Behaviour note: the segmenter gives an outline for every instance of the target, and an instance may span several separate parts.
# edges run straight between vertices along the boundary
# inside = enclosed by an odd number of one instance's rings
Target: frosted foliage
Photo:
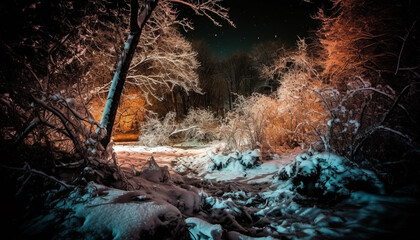
[[[218,155],[211,153],[209,156],[213,164],[209,165],[209,169],[214,170],[223,170],[221,169],[230,170],[233,172],[238,170],[242,171],[248,168],[252,168],[260,165],[259,161],[260,157],[258,152],[256,151],[247,150],[247,151],[240,153],[236,152],[228,155]]]
[[[302,44],[298,51],[286,56],[280,57],[272,68],[264,68],[265,74],[280,76],[281,85],[277,92],[277,96],[271,97],[255,94],[248,98],[239,96],[235,104],[234,110],[228,113],[226,119],[221,128],[221,135],[226,144],[226,150],[237,150],[242,151],[246,149],[252,149],[259,148],[264,153],[269,153],[273,154],[281,152],[283,147],[289,148],[293,148],[301,145],[308,146],[317,139],[322,131],[319,127],[327,113],[323,107],[321,101],[316,94],[309,90],[309,85],[314,86],[320,84],[317,78],[317,74],[313,68],[310,58],[306,54],[306,45]],[[292,67],[288,66],[288,62],[293,62]]]
[[[241,96],[240,95],[235,103],[234,110],[228,113],[225,120],[221,126],[221,131],[220,129],[222,140],[226,142],[225,151],[234,150],[243,151],[247,149],[255,149],[260,148],[261,144],[264,140],[264,132],[265,128],[269,123],[268,115],[273,103],[272,98],[257,94],[255,94],[248,98]]]
[[[190,109],[185,119],[181,122],[180,127],[182,129],[186,129],[183,131],[184,139],[187,141],[191,141],[208,142],[217,139],[219,134],[218,128],[219,126],[219,119],[216,118],[213,113],[207,110],[201,109]]]
[[[280,82],[281,86],[277,91],[277,98],[280,105],[278,110],[281,117],[279,123],[283,129],[282,133],[279,137],[290,146],[303,144],[307,146],[315,140],[322,129],[319,129],[319,125],[325,117],[326,113],[318,96],[309,90],[311,88],[321,86],[322,84],[315,69],[315,65],[312,58],[308,56],[306,48],[305,40],[298,41],[298,50],[295,52],[280,58],[276,62],[273,69],[268,69],[274,73],[281,74]]]
[[[176,126],[175,119],[175,113],[169,112],[162,121],[154,117],[147,116],[146,120],[142,125],[140,131],[139,144],[142,145],[154,147],[153,146],[165,145],[169,144],[170,138],[171,133],[175,130]]]
[[[408,146],[412,146],[412,140],[409,134],[401,131],[396,127],[392,127],[386,122],[391,117],[391,113],[399,111],[403,117],[410,119],[410,114],[404,106],[398,103],[403,94],[410,89],[410,85],[406,86],[399,94],[388,85],[384,86],[380,85],[372,86],[360,76],[355,76],[355,80],[347,82],[345,92],[334,88],[312,89],[323,102],[323,107],[328,113],[327,120],[322,124],[325,134],[323,139],[326,151],[332,151],[336,153],[350,158],[354,158],[356,153],[363,145],[365,141],[375,133],[379,131],[383,131],[403,139]]]
[[[174,112],[169,112],[164,119],[160,120],[154,117],[147,117],[141,128],[140,133],[139,141],[141,145],[151,146],[168,145],[171,139],[182,138],[186,141],[207,142],[215,140],[219,138],[219,120],[210,111],[201,109],[191,109],[185,119],[179,123],[174,120],[176,116]]]
[[[196,58],[197,54],[193,49],[190,42],[179,32],[178,27],[181,26],[187,29],[191,27],[187,21],[177,19],[177,12],[169,1],[161,1],[152,14],[150,19],[146,25],[142,34],[141,47],[134,57],[132,65],[127,78],[129,83],[139,88],[149,103],[150,96],[159,100],[163,100],[164,93],[171,91],[176,85],[187,91],[193,91],[200,92],[198,85],[198,77],[197,70],[199,63]]]
[[[323,86],[322,82],[316,70],[314,60],[307,52],[307,46],[304,40],[299,40],[297,50],[293,51],[287,51],[284,49],[279,49],[276,54],[278,55],[274,60],[273,64],[261,68],[260,73],[262,78],[276,80],[280,82],[280,86],[275,95],[271,97],[255,95],[247,99],[239,98],[235,111],[229,115],[224,131],[227,136],[228,147],[241,149],[243,145],[246,148],[259,147],[263,152],[275,154],[281,152],[283,148],[292,148],[300,146],[307,147],[318,139],[325,129],[320,129],[320,125],[327,115],[318,96],[309,89]]]

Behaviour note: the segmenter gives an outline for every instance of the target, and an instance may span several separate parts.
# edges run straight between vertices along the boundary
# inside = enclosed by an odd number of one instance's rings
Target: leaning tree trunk
[[[101,143],[105,148],[110,141],[113,127],[117,111],[127,74],[137,46],[139,42],[140,36],[144,26],[155,8],[159,0],[145,0],[140,10],[138,0],[131,0],[130,33],[125,44],[123,52],[117,68],[113,78],[101,120],[101,127],[107,130],[106,136],[102,139]]]

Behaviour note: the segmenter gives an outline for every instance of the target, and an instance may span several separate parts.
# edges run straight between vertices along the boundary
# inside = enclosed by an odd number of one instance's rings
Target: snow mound
[[[383,194],[385,189],[382,184],[373,172],[359,168],[358,165],[343,157],[330,153],[319,153],[312,156],[304,153],[297,156],[295,161],[281,168],[277,175],[277,179],[281,181],[291,181],[292,186],[290,190],[295,190],[301,194],[307,196],[319,198],[340,198],[350,196],[352,191],[365,191]]]
[[[257,150],[249,150],[241,153],[235,152],[228,155],[218,155],[213,153],[210,149],[207,153],[203,153],[197,156],[181,157],[177,158],[172,169],[173,171],[192,177],[196,177],[210,180],[211,179],[215,179],[218,181],[230,181],[235,180],[249,183],[250,184],[257,183],[272,182],[274,174],[278,173],[279,166],[279,162],[260,162],[259,154]]]
[[[228,233],[228,239],[231,240],[275,240],[275,238],[271,237],[272,236],[264,237],[251,237],[244,235],[241,234],[235,231],[231,231],[229,232]]]
[[[36,220],[34,224],[26,231],[30,233],[35,233],[44,231],[51,225],[55,226],[55,229],[60,228],[60,230],[54,238],[59,239],[65,238],[69,236],[74,236],[79,239],[173,239],[180,235],[185,227],[181,212],[175,207],[167,203],[161,202],[151,201],[146,195],[142,195],[136,192],[129,192],[105,187],[101,185],[91,183],[82,189],[76,189],[71,192],[68,198],[62,199],[55,204],[53,213]],[[57,220],[65,214],[64,219],[57,228]]]
[[[242,153],[236,152],[230,154],[226,156],[222,155],[218,155],[211,153],[210,154],[210,158],[213,164],[210,166],[211,170],[220,170],[224,168],[226,168],[230,170],[245,170],[245,169],[254,167],[259,165],[259,154],[257,150],[248,150]]]

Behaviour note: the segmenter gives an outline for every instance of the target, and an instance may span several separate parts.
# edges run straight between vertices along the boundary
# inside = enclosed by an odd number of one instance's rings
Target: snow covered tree
[[[131,9],[130,24],[130,33],[128,37],[120,60],[111,85],[103,114],[101,120],[101,126],[107,130],[107,133],[101,142],[103,146],[107,146],[110,141],[112,131],[121,95],[129,68],[140,38],[141,33],[147,21],[150,17],[155,7],[157,6],[158,0],[146,0],[139,10],[139,5],[138,0],[132,0],[130,5]]]
[[[162,95],[167,92],[173,91],[176,85],[187,91],[195,91],[199,93],[197,69],[199,64],[196,58],[197,53],[192,48],[191,43],[186,40],[179,31],[177,27],[191,28],[187,21],[177,21],[176,14],[170,2],[162,2],[151,16],[150,23],[146,24],[142,42],[138,53],[134,56],[133,63],[129,70],[128,83],[137,87],[145,96],[146,100],[150,100],[148,96],[150,95],[159,100],[162,100]]]
[[[333,6],[330,12],[326,11],[320,11],[317,17],[321,22],[321,28],[316,32],[318,37],[323,51],[320,55],[319,60],[324,69],[323,73],[325,80],[337,85],[343,90],[347,81],[352,81],[356,75],[361,76],[372,83],[391,84],[395,85],[397,83],[393,79],[398,59],[398,53],[401,48],[401,40],[398,36],[403,37],[406,33],[404,28],[409,29],[413,22],[410,15],[405,10],[407,4],[400,1],[390,0],[332,0]],[[398,87],[405,86],[403,84]]]
[[[141,7],[139,12],[139,5],[137,0],[132,0],[131,3],[130,32],[119,63],[113,79],[101,121],[101,126],[107,130],[107,134],[101,143],[105,146],[110,142],[112,131],[121,95],[124,85],[134,53],[140,38],[141,33],[151,15],[158,4],[159,0],[146,0]],[[161,0],[160,5],[168,7],[168,2],[180,3],[190,7],[194,10],[196,14],[207,16],[216,26],[221,24],[211,16],[213,14],[228,21],[232,26],[233,24],[228,18],[228,10],[220,5],[221,0],[208,0],[204,1],[186,0]],[[141,85],[150,87],[153,80],[149,81],[151,82]],[[172,12],[170,7],[166,10]]]

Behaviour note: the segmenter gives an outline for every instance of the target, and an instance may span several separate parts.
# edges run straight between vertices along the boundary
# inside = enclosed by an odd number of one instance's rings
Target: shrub
[[[269,122],[269,111],[272,110],[276,103],[272,98],[257,94],[255,94],[248,98],[239,95],[234,105],[234,109],[228,113],[220,129],[222,139],[225,143],[225,151],[234,150],[243,151],[247,149],[253,149],[260,148],[264,138],[264,132],[265,128]]]
[[[180,129],[183,133],[183,137],[185,141],[189,141],[208,142],[219,139],[219,127],[220,123],[219,119],[215,117],[213,113],[208,110],[202,109],[190,109],[187,115],[184,120],[180,124]]]
[[[327,88],[320,90],[312,90],[317,93],[324,103],[324,107],[329,113],[325,127],[326,130],[324,140],[325,150],[334,152],[353,159],[357,153],[366,142],[366,141],[377,133],[382,132],[396,136],[402,140],[408,146],[414,147],[415,134],[404,131],[411,123],[411,114],[407,110],[405,106],[400,103],[402,98],[410,89],[416,86],[407,85],[399,94],[389,86],[384,86],[378,85],[374,87],[368,82],[364,81],[360,76],[357,76],[354,82],[347,83],[347,92],[341,92],[335,89]],[[371,150],[382,147],[385,143],[381,142],[376,144],[376,147],[371,146]],[[388,152],[387,149],[381,149],[382,153]]]
[[[179,123],[175,122],[176,114],[173,112],[169,112],[161,121],[155,117],[146,117],[146,121],[142,124],[140,132],[139,143],[148,146],[153,146],[166,145],[170,144],[171,140],[180,139],[187,141],[209,142],[219,138],[218,128],[219,130],[219,120],[210,111],[202,109],[191,109],[184,120]]]
[[[170,112],[161,120],[160,120],[154,116],[147,116],[145,121],[142,124],[140,131],[139,144],[152,147],[162,145],[168,145],[170,141],[170,137],[176,127],[175,118],[175,112]]]
[[[275,106],[277,110],[275,117],[271,119],[266,131],[266,137],[268,145],[273,146],[281,146],[284,148],[307,147],[321,136],[322,130],[320,125],[327,114],[323,107],[320,99],[309,89],[321,87],[324,85],[319,76],[313,57],[309,56],[307,52],[307,46],[304,40],[299,40],[297,51],[284,52],[276,59],[273,65],[263,68],[261,73],[264,77],[277,79],[281,84],[276,93],[275,100]]]

